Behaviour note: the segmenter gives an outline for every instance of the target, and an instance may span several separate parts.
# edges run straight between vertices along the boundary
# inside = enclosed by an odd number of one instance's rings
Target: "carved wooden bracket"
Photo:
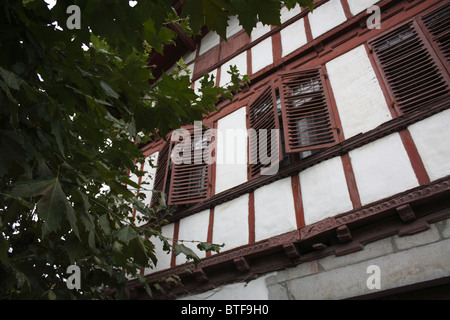
[[[240,258],[236,258],[233,260],[239,272],[246,272],[250,270],[250,266],[248,260],[244,257],[238,257]]]
[[[403,223],[407,223],[416,220],[416,216],[410,204],[406,204],[396,208],[397,212],[399,215]]]
[[[348,225],[341,225],[343,226],[339,226],[336,231],[338,240],[342,243],[348,242],[352,240],[352,238],[350,230],[347,226]]]
[[[193,273],[195,277],[197,282],[206,282],[210,280],[202,268],[195,270]]]
[[[283,245],[284,252],[285,252],[287,256],[291,259],[294,259],[300,257],[300,253],[299,251],[294,244],[294,243],[290,242],[292,243],[287,243]]]

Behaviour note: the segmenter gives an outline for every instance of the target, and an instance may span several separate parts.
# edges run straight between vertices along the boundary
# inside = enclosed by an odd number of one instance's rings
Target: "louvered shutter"
[[[157,162],[157,166],[154,183],[153,190],[161,191],[162,192],[166,192],[166,188],[168,176],[171,146],[171,142],[166,142],[162,148],[159,152]],[[152,196],[152,200],[151,203],[154,204],[158,196],[154,193]]]
[[[255,177],[261,174],[261,170],[270,167],[273,163],[264,164],[261,155],[272,160],[272,155],[276,156],[279,162],[282,156],[281,152],[280,135],[273,137],[274,141],[278,138],[278,142],[272,146],[272,129],[280,130],[278,115],[275,90],[273,82],[270,82],[267,86],[263,88],[261,92],[248,106],[248,122],[250,130],[249,131],[249,173],[251,178]],[[262,135],[262,130],[266,130],[266,136]]]
[[[439,63],[435,60],[437,57],[434,53],[413,20],[380,37],[368,43],[372,49],[377,62],[384,76],[393,96],[393,98],[398,107],[403,113],[407,113],[416,110],[439,100],[448,98],[449,92],[448,76]]]
[[[169,204],[185,204],[196,203],[206,199],[209,197],[210,189],[210,176],[211,166],[203,158],[203,152],[211,142],[211,137],[208,130],[198,137],[192,133],[191,136],[191,154],[189,163],[179,163],[181,164],[172,163],[172,168],[170,181]]]
[[[290,153],[308,151],[328,147],[336,143],[337,139],[337,133],[332,114],[330,101],[327,90],[325,86],[325,80],[322,68],[316,68],[293,71],[279,74],[280,86],[280,94],[282,109],[284,132],[284,137],[286,141],[286,152]]]
[[[421,17],[421,21],[425,27],[424,29],[429,33],[431,40],[437,51],[441,56],[443,62],[446,66],[448,71],[450,67],[450,3],[449,3],[425,15]]]

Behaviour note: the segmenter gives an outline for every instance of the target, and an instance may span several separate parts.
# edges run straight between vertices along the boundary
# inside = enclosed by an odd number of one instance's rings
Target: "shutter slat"
[[[166,191],[167,180],[170,151],[171,143],[167,141],[159,152],[157,162],[157,166],[154,183],[153,190],[164,192]],[[153,205],[157,199],[157,194],[152,195],[151,205]]]
[[[203,159],[203,151],[209,146],[210,137],[203,133],[202,140],[194,139],[194,132],[191,133],[191,139],[192,143],[190,153],[190,163],[183,163],[177,164],[173,163],[172,168],[169,198],[169,205],[178,205],[196,203],[204,200],[209,197],[209,182],[210,174],[209,165]],[[201,152],[197,149],[201,147]],[[201,163],[195,163],[196,161]]]
[[[266,165],[261,163],[258,156],[261,154],[260,145],[260,130],[263,129],[267,130],[267,139],[266,143],[267,149],[267,155],[270,159],[272,155],[277,155],[277,161],[281,161],[281,157],[279,147],[280,141],[279,136],[277,144],[272,151],[271,140],[271,129],[279,129],[278,115],[276,97],[273,82],[270,82],[252,102],[248,105],[249,121],[249,127],[257,132],[257,137],[251,138],[249,140],[248,148],[250,156],[258,160],[255,164],[249,163],[249,170],[250,178],[253,178],[261,174],[261,170],[271,165],[270,163]]]
[[[311,150],[329,146],[335,143],[337,138],[333,128],[330,110],[330,106],[324,84],[324,79],[320,68],[311,69],[291,72],[280,74],[279,77],[282,88],[282,95],[281,99],[286,142],[286,148],[287,152],[299,152]]]
[[[439,97],[448,98],[449,94],[449,86],[430,49],[420,35],[413,21],[406,24],[392,31],[369,43],[374,49],[374,54],[381,68],[387,82],[401,111],[405,113],[421,108],[430,103],[430,99]]]

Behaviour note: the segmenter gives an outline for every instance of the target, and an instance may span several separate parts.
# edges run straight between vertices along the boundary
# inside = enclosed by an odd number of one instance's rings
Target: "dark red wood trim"
[[[307,43],[311,43],[313,41],[313,37],[311,27],[309,20],[309,16],[307,15],[306,14],[303,18],[304,20],[305,30],[307,41]]]
[[[340,0],[342,6],[346,17],[347,19],[351,19],[353,16],[350,9],[348,2],[348,0]]]
[[[210,209],[209,220],[207,236],[207,242],[209,243],[213,243],[213,238],[214,220],[214,208],[212,208]],[[211,251],[207,251],[209,252],[206,252],[206,257],[210,257],[211,255]]]
[[[348,154],[346,154],[341,156],[341,160],[342,162],[347,185],[351,201],[354,209],[360,208],[361,206],[361,202],[359,192],[357,186],[355,177],[352,165],[351,160]]]
[[[272,45],[273,65],[278,65],[281,63],[282,59],[282,53],[281,36],[280,32],[277,32],[271,37]]]
[[[300,181],[299,174],[291,176],[291,183],[293,195],[294,203],[295,213],[297,228],[299,229],[305,226],[304,212],[302,198]]]
[[[430,179],[422,160],[411,135],[408,129],[400,130],[399,133],[405,149],[408,155],[413,169],[420,185],[424,185],[429,183]]]
[[[255,205],[254,192],[250,192],[249,195],[249,202],[248,207],[249,211],[248,216],[249,236],[249,242],[250,244],[255,242]]]
[[[325,82],[324,87],[325,94],[327,95],[329,102],[330,116],[331,120],[331,124],[334,130],[336,139],[337,142],[341,142],[345,140],[344,134],[342,128],[342,126],[337,105],[332,88],[328,75],[327,67],[323,64],[322,68],[324,75]]]
[[[173,244],[174,247],[177,242],[178,242],[179,232],[180,221],[176,221],[174,224]],[[172,249],[171,256],[171,260],[170,265],[171,267],[175,267],[177,265],[176,262],[176,255],[175,257],[174,252]]]
[[[398,109],[394,103],[394,99],[389,90],[385,82],[385,80],[382,74],[373,54],[373,50],[371,49],[367,43],[365,43],[364,46],[368,55],[368,57],[371,63],[372,68],[374,71],[376,75],[379,84],[384,96],[390,113],[392,117],[393,118],[394,118],[398,117],[401,113]]]

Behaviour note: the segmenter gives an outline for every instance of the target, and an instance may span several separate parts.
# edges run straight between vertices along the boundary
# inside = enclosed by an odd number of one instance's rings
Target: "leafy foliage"
[[[145,161],[138,145],[150,142],[153,136],[165,136],[170,130],[192,122],[214,109],[219,99],[231,99],[245,77],[241,77],[235,69],[231,70],[233,82],[227,87],[217,88],[207,76],[202,80],[203,87],[199,96],[190,87],[190,81],[182,62],[172,75],[165,75],[151,87],[148,80],[154,78],[147,64],[149,53],[155,51],[162,53],[165,45],[173,43],[176,35],[167,25],[178,24],[187,32],[196,34],[203,24],[223,35],[227,16],[236,14],[248,32],[254,25],[258,16],[265,23],[278,23],[280,1],[267,0],[261,1],[201,0],[186,0],[180,17],[167,0],[139,1],[133,8],[124,0],[73,0],[81,9],[81,29],[67,29],[67,3],[60,1],[50,10],[43,0],[4,1],[0,5],[1,32],[0,75],[0,233],[0,299],[56,299],[125,298],[129,296],[125,286],[130,276],[143,280],[147,292],[152,292],[138,271],[158,264],[153,239],[160,239],[168,251],[173,250],[197,261],[196,255],[181,244],[173,247],[170,241],[161,235],[161,212],[170,213],[163,198],[151,209],[143,195],[136,196],[132,189],[137,187],[128,174],[143,175],[136,164]],[[65,283],[67,267],[73,264],[80,266],[82,290],[69,290]],[[133,223],[132,210],[137,210],[146,218],[153,218],[157,223],[151,228],[139,228]],[[220,246],[200,242],[199,249],[219,251]],[[291,1],[286,1],[291,7],[297,2],[307,6],[313,1]]]

